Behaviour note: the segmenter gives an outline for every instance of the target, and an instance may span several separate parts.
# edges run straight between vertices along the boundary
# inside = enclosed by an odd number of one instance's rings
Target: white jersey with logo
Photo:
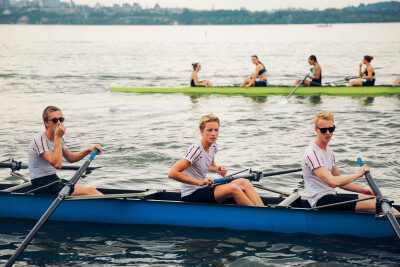
[[[214,157],[217,152],[217,144],[213,143],[210,148],[208,153],[206,153],[200,140],[190,146],[186,151],[183,158],[187,159],[191,164],[183,173],[188,176],[201,180],[205,178],[207,174],[208,169],[212,163],[214,159]],[[208,186],[206,185],[201,186],[182,183],[181,186],[181,197],[187,196],[191,194],[197,190]]]
[[[54,152],[55,144],[48,139],[44,132],[36,135],[30,144],[28,148],[28,161],[30,180],[34,179],[49,175],[56,174],[56,169],[49,163],[46,160],[42,155],[45,152],[50,151]],[[68,149],[63,138],[61,138],[61,144],[62,150]]]
[[[329,146],[327,146],[327,152],[324,151],[314,142],[308,146],[302,158],[302,166],[303,176],[305,184],[305,188],[308,196],[308,200],[311,206],[314,207],[319,199],[326,195],[332,194],[336,194],[336,190],[328,185],[314,174],[313,170],[320,167],[324,167],[330,172],[332,172],[332,168],[336,165],[335,157],[333,152]]]

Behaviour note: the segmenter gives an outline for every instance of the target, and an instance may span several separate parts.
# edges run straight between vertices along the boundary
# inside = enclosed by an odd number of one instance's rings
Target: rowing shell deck
[[[134,93],[147,94],[163,94],[182,93],[188,95],[209,95],[213,94],[234,95],[257,96],[280,95],[287,96],[295,87],[253,87],[249,88],[237,87],[113,87],[109,90],[113,91]],[[376,86],[372,87],[299,87],[293,95],[306,96],[324,95],[337,96],[362,97],[390,96],[395,95],[400,95],[400,87],[382,86]]]

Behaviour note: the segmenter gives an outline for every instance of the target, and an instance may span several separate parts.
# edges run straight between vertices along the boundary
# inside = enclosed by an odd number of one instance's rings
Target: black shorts
[[[267,81],[255,81],[255,85],[253,86],[258,87],[267,87]]]
[[[316,207],[335,203],[353,200],[359,199],[357,194],[339,194],[337,195],[327,195],[318,200]],[[328,210],[347,211],[355,211],[355,209],[357,202],[351,202],[353,203],[349,203],[330,207],[325,208],[323,208]]]
[[[59,191],[70,181],[63,179],[61,179],[55,174],[51,175],[45,176],[38,178],[36,178],[31,180],[32,184],[35,189],[41,187],[43,188],[33,191],[34,194],[36,194],[58,195]],[[72,186],[71,189],[70,194],[72,194],[74,190],[74,186]]]
[[[214,195],[215,187],[216,186],[212,187],[207,187],[196,190],[196,191],[189,195],[184,197],[182,197],[182,200],[186,202],[191,202],[210,203],[217,203]]]
[[[321,87],[322,85],[322,81],[320,80],[314,80],[310,82],[310,87],[314,87],[313,86],[317,87]]]
[[[375,80],[365,80],[367,81],[363,81],[362,84],[364,86],[374,86]]]

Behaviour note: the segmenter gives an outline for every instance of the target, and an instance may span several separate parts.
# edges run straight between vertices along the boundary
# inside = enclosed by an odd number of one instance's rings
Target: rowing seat
[[[286,208],[290,208],[292,204],[296,201],[301,198],[300,194],[298,192],[294,192],[274,207]]]

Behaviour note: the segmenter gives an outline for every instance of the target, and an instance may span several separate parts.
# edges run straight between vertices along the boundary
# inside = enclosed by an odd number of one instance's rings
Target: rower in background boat
[[[400,85],[400,77],[399,77],[394,81],[393,85]]]
[[[198,79],[198,73],[201,69],[201,67],[200,63],[194,63],[192,64],[193,68],[193,71],[191,75],[191,87],[213,87],[213,84],[208,80],[203,80],[199,82]]]
[[[186,151],[182,159],[175,163],[169,172],[168,177],[181,182],[181,197],[183,201],[192,202],[215,203],[222,203],[229,199],[233,198],[238,205],[255,206],[264,206],[263,202],[251,183],[248,179],[237,179],[223,185],[213,186],[214,180],[207,176],[207,171],[216,172],[223,177],[227,174],[227,169],[221,166],[217,166],[213,158],[217,152],[217,146],[216,142],[218,137],[220,122],[219,118],[213,114],[203,115],[200,121],[199,126],[202,139],[191,145]]]
[[[267,71],[263,63],[260,62],[257,55],[251,55],[252,63],[256,65],[256,67],[255,74],[249,78],[246,78],[241,85],[241,87],[247,87],[245,88],[252,87],[266,87],[267,85]]]
[[[334,124],[334,118],[333,114],[327,111],[321,111],[314,117],[315,130],[317,134],[315,141],[308,146],[302,158],[302,167],[305,187],[311,207],[315,207],[332,204],[345,201],[351,201],[366,198],[374,194],[370,189],[354,184],[353,181],[363,176],[366,171],[371,171],[367,165],[362,166],[355,174],[345,176],[341,176],[337,166],[334,154],[332,150],[328,145],[336,128]],[[375,213],[376,203],[376,198],[367,200],[329,207],[328,209],[346,211],[352,211],[368,213]],[[359,193],[361,194],[337,194],[335,187],[339,187],[345,190]],[[393,209],[394,213],[399,213],[397,210]]]
[[[64,124],[64,118],[60,108],[53,106],[47,106],[44,110],[42,115],[46,131],[36,135],[28,147],[28,156],[29,174],[35,193],[57,195],[65,185],[69,181],[58,177],[55,170],[62,168],[62,161],[63,157],[70,163],[79,161],[87,155],[97,149],[99,150],[98,155],[102,150],[99,144],[76,153],[71,153],[67,146],[63,137],[66,131]],[[72,189],[71,195],[101,195],[103,194],[93,187],[87,187],[82,185],[76,184]]]
[[[356,76],[356,78],[366,81],[353,80],[349,84],[345,85],[349,87],[354,86],[374,86],[375,82],[375,74],[373,66],[371,64],[372,59],[373,61],[373,56],[371,56],[365,55],[363,59],[362,63],[359,64],[359,76]],[[362,65],[365,63],[366,67],[364,71],[362,71]]]
[[[308,74],[307,76],[312,80],[310,81],[305,80],[303,83],[304,86],[322,86],[322,70],[319,64],[315,55],[311,55],[308,59],[309,64],[313,67],[310,68],[311,73],[312,71],[312,76]],[[298,85],[304,79],[298,79],[294,84],[294,85]]]

